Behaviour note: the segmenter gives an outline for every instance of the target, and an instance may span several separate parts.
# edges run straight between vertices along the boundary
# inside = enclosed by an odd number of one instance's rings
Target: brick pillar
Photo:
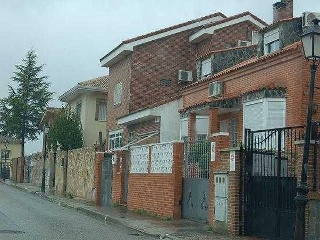
[[[183,160],[184,156],[183,151],[183,143],[174,143],[173,148],[173,170],[172,168],[174,188],[173,189],[174,193],[173,200],[173,219],[180,219],[181,217],[181,212],[182,186],[182,182]]]
[[[209,110],[209,127],[208,132],[209,134],[207,135],[211,136],[213,133],[217,133],[219,130],[218,123],[219,125],[218,116],[218,109],[216,108],[212,108],[210,109]]]
[[[188,117],[188,133],[189,141],[194,141],[196,136],[196,113],[190,113]]]
[[[121,151],[116,151],[114,155],[115,161],[113,166],[112,195],[112,200],[114,203],[123,204],[125,203],[125,191],[124,193],[125,185],[125,177],[126,165],[126,161],[130,161],[127,159],[128,151],[124,150]]]
[[[95,169],[95,187],[96,191],[95,196],[95,205],[100,206],[101,206],[101,185],[102,171],[101,173],[102,167],[102,162],[104,158],[104,153],[102,152],[96,152]]]
[[[229,166],[229,160],[227,163],[226,161],[222,159],[221,150],[226,149],[230,147],[230,139],[229,135],[223,135],[215,134],[209,139],[213,142],[215,142],[215,161],[211,161],[210,163],[209,182],[209,190],[210,188],[209,195],[209,221],[210,225],[212,225],[215,218],[214,215],[214,204],[215,198],[214,191],[215,187],[214,180],[214,172],[223,171],[227,171]]]
[[[234,150],[235,156],[235,171],[229,171],[228,174],[229,179],[228,194],[228,233],[231,235],[236,236],[240,235],[240,218],[241,196],[241,166],[242,166],[241,162],[242,160],[240,155],[240,150]]]

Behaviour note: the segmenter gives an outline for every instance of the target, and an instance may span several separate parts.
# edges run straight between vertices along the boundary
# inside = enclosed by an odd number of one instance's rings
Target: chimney
[[[274,23],[281,20],[291,18],[293,17],[293,0],[282,0],[279,2],[275,2],[277,3],[273,4],[273,23]]]

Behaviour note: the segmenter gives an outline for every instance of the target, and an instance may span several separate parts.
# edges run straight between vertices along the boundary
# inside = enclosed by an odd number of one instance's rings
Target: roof
[[[98,77],[90,80],[89,80],[77,83],[80,84],[78,85],[85,86],[97,87],[107,90],[108,88],[108,82],[109,76],[107,75],[105,76]]]
[[[63,102],[69,102],[83,94],[83,93],[90,92],[107,93],[108,87],[108,80],[109,78],[107,74],[106,76],[104,76],[85,81],[81,82],[80,82],[74,87],[70,89],[64,93],[59,97],[59,100]]]
[[[224,28],[233,25],[238,24],[242,22],[249,21],[261,28],[268,26],[268,24],[256,16],[251,13],[247,11],[221,20],[208,24],[204,26],[198,31],[190,36],[189,41],[195,43],[201,42],[204,39],[210,36],[211,35],[213,35],[216,30]]]
[[[281,23],[288,22],[294,20],[296,20],[300,18],[301,20],[301,17],[293,17],[291,18],[281,19],[267,26],[266,27],[261,29],[260,32],[265,32],[272,29],[276,27]]]
[[[222,19],[226,18],[226,16],[220,12],[219,12],[199,18],[179,24],[155,31],[144,35],[138,36],[134,38],[128,39],[122,42],[115,48],[108,53],[100,59],[101,65],[104,67],[108,67],[112,64],[118,61],[133,51],[133,47],[138,45],[168,36],[184,31],[200,27],[207,24],[218,21]]]
[[[20,140],[16,138],[3,136],[4,135],[0,135],[0,143],[3,144],[7,141],[8,144],[20,144]]]
[[[226,16],[220,12],[219,12],[199,18],[192,20],[179,24],[175,25],[162,29],[139,36],[138,36],[134,38],[128,39],[122,42],[123,44],[131,42],[145,38],[151,36],[159,34],[165,32],[175,29],[195,23],[201,21],[212,18],[218,16],[222,16],[220,17],[226,18]]]
[[[297,49],[301,47],[301,42],[299,41],[289,45],[282,49],[273,53],[266,55],[258,57],[254,57],[244,61],[240,63],[226,69],[217,73],[212,76],[205,79],[201,81],[195,82],[182,88],[183,89],[188,89],[195,86],[202,84],[205,82],[211,81],[216,78],[238,70],[263,61],[267,59],[272,58],[281,54],[285,52],[291,51]]]

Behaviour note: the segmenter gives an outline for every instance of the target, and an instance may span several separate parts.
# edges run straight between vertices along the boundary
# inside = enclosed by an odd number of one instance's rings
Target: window
[[[76,107],[76,114],[79,119],[81,118],[82,105],[82,101],[81,100],[77,102]]]
[[[136,132],[133,131],[129,132],[129,137],[128,141],[131,142],[135,141],[135,133]]]
[[[1,159],[4,160],[6,159],[7,160],[11,159],[10,158],[10,150],[6,150],[5,149],[1,150]]]
[[[212,72],[211,67],[211,58],[209,58],[207,59],[202,61],[201,64],[201,79],[206,77],[210,76]]]
[[[109,133],[109,147],[110,151],[112,149],[118,148],[122,146],[122,134],[123,130],[121,129],[122,130],[118,130],[110,132]]]
[[[114,90],[114,105],[117,105],[121,103],[122,99],[122,84],[121,82],[117,84],[116,83]]]
[[[263,37],[264,45],[264,55],[269,54],[276,51],[280,49],[280,42],[279,37],[280,37],[279,33],[279,29],[277,28],[278,29],[274,29],[264,34],[264,39]]]
[[[259,130],[277,128],[281,128],[285,126],[286,101],[282,98],[266,98],[252,101],[244,103],[244,114],[243,112],[244,119],[243,123],[245,128],[251,129],[252,131]]]
[[[106,121],[107,117],[107,109],[106,100],[104,99],[96,99],[96,113],[95,120],[100,121]]]
[[[278,40],[271,42],[267,44],[266,43],[267,52],[270,53],[274,52],[278,50],[279,50],[280,46],[280,41]]]

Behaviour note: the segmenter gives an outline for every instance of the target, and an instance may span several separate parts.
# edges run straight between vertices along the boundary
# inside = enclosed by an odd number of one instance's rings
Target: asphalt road
[[[24,240],[28,239],[33,240],[85,240],[90,239],[97,240],[101,239],[106,240],[128,240],[156,239],[149,236],[145,236],[138,232],[117,225],[104,223],[71,209],[65,208],[56,204],[43,199],[39,197],[0,183],[0,240]]]

